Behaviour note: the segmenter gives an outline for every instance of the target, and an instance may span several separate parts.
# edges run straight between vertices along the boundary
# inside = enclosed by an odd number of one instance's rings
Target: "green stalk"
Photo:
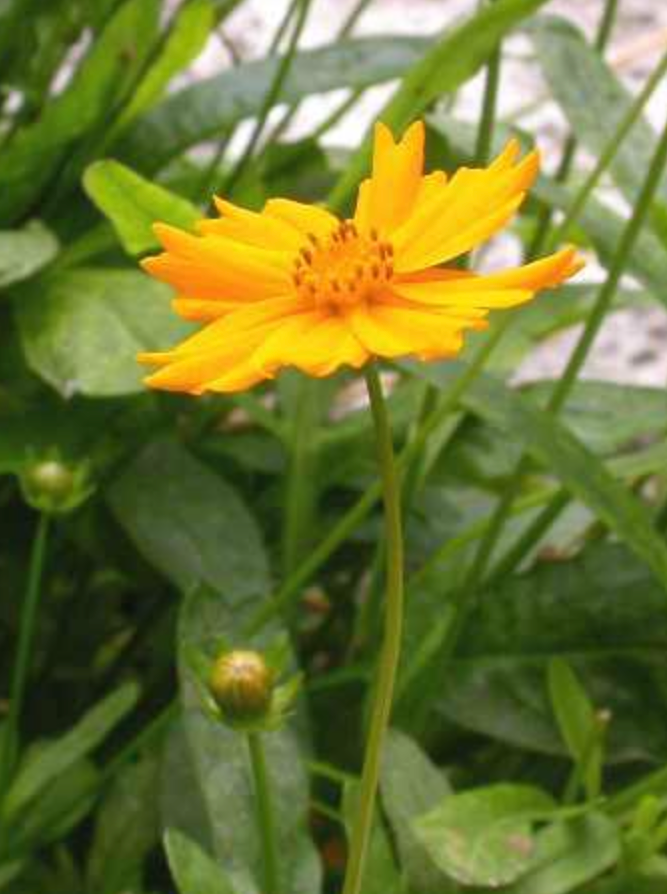
[[[5,782],[11,777],[16,764],[19,746],[20,725],[30,665],[30,661],[39,606],[49,525],[49,515],[43,511],[40,516],[32,546],[29,568],[27,587],[21,611],[17,651],[14,663],[10,691],[10,699],[6,725],[3,753],[1,781]]]
[[[546,408],[546,412],[556,414],[560,412],[574,384],[614,297],[634,244],[651,209],[651,204],[660,183],[667,160],[667,126],[666,122],[633,212],[624,229],[607,276],[565,370],[555,387]],[[484,576],[488,563],[520,487],[521,481],[531,462],[525,453],[517,464],[506,489],[495,511],[486,535],[480,543],[462,588],[456,597],[456,617],[448,632],[442,651],[442,660],[446,661],[453,652],[464,624],[475,593]]]
[[[303,557],[304,548],[311,538],[313,515],[316,499],[314,467],[316,459],[313,448],[314,435],[319,417],[318,399],[319,393],[316,383],[305,377],[300,377],[298,399],[291,427],[289,468],[287,476],[282,544],[283,572],[285,577],[289,577]]]
[[[622,120],[574,200],[563,220],[549,238],[545,231],[541,243],[548,243],[549,250],[553,250],[560,241],[566,238],[569,230],[581,213],[589,196],[612,161],[623,140],[640,115],[643,108],[667,71],[667,54],[665,54]],[[584,335],[578,344],[564,375],[560,380],[551,398],[550,411],[560,409],[576,378],[601,323],[613,299],[623,270],[621,265],[608,294],[598,296],[598,302],[602,301],[601,308],[593,307]],[[479,582],[504,524],[512,501],[516,496],[522,478],[529,466],[523,457],[511,478],[504,497],[496,508],[488,534],[486,547],[482,544],[475,564],[475,585]],[[500,566],[493,574],[494,578],[501,569],[508,570],[507,560],[511,561],[515,567],[568,502],[563,498],[553,512],[548,508],[502,562]],[[544,244],[534,245],[529,254],[535,249],[542,251]],[[623,237],[619,249],[623,251]],[[627,256],[623,254],[623,266]],[[632,235],[632,243],[637,235]]]
[[[618,4],[618,0],[607,0],[599,23],[594,45],[600,56],[604,53],[610,37],[615,22]],[[534,235],[527,252],[528,259],[533,259],[542,252],[547,242],[553,216],[553,210],[548,207],[544,207],[539,215]],[[560,163],[554,178],[557,183],[563,183],[568,179],[574,160],[577,147],[577,140],[571,133],[566,141]],[[550,239],[552,245],[556,240]]]
[[[364,89],[359,89],[352,92],[350,96],[344,100],[340,107],[334,110],[312,133],[310,138],[316,141],[342,118],[364,93]],[[358,19],[369,4],[371,0],[358,0],[357,5],[351,12],[334,37],[335,42],[346,39],[355,26]],[[296,115],[301,103],[297,103],[288,109],[282,119],[276,126],[267,141],[269,145],[275,142],[280,138]]]
[[[485,75],[485,85],[481,117],[478,131],[475,152],[475,161],[478,166],[483,166],[488,163],[491,151],[496,114],[502,52],[500,45],[492,54],[487,65]]]
[[[362,775],[359,801],[352,830],[343,894],[360,894],[374,816],[382,749],[389,722],[400,653],[403,611],[403,550],[399,483],[387,410],[379,377],[375,367],[369,365],[364,373],[375,427],[385,510],[387,558],[387,584],[385,613],[385,631]]]
[[[263,887],[265,894],[279,894],[280,886],[279,877],[278,848],[272,803],[270,783],[262,740],[260,733],[248,733],[247,738],[252,770],[256,800],[258,828],[260,835],[262,854],[262,866],[264,878]]]
[[[546,242],[546,246],[549,251],[566,239],[573,224],[579,217],[589,197],[616,155],[618,148],[642,113],[643,109],[667,71],[667,54],[665,54],[648,79],[616,129],[612,140],[607,143],[596,164],[577,193],[561,222],[554,230]]]
[[[284,582],[271,601],[266,602],[250,621],[246,634],[250,636],[258,631],[271,619],[283,613],[288,613],[292,603],[298,596],[301,589],[349,537],[371,512],[382,495],[381,484],[376,481],[371,484],[356,502],[343,516],[332,529]],[[478,376],[509,325],[510,317],[505,317],[478,349],[470,362],[445,395],[444,399],[429,417],[421,425],[414,438],[403,450],[397,461],[398,471],[402,472],[409,464],[413,458],[421,453],[433,431],[437,429],[458,404],[461,397]]]
[[[293,62],[305,23],[311,0],[300,0],[296,21],[285,53],[278,61],[276,72],[262,104],[255,125],[248,141],[236,164],[226,179],[221,189],[221,194],[230,194],[239,181],[246,169],[247,165],[253,157],[267,121],[270,112],[279,98],[284,84]]]
[[[570,501],[571,497],[567,490],[560,488],[515,543],[499,561],[489,574],[488,580],[501,580],[512,573],[519,565],[528,552],[551,527],[553,523]]]

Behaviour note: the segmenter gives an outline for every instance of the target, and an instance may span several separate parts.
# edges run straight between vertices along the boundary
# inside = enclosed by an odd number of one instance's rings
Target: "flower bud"
[[[69,496],[74,484],[74,474],[65,464],[54,459],[47,459],[33,466],[28,473],[28,481],[33,489],[53,501],[59,503],[65,501]]]
[[[222,654],[214,663],[209,680],[209,688],[225,720],[233,725],[252,724],[265,718],[270,711],[273,694],[274,675],[262,656],[258,652],[243,650],[236,650]]]
[[[85,461],[74,464],[64,461],[56,451],[52,451],[39,458],[32,457],[21,474],[21,485],[24,497],[27,503],[39,511],[49,513],[65,513],[71,511],[83,503],[93,491],[89,476],[89,464]]]

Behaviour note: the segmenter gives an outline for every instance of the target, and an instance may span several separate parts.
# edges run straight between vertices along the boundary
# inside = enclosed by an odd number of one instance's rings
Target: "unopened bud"
[[[257,722],[265,718],[270,709],[273,695],[274,674],[260,654],[254,651],[236,650],[224,654],[214,662],[209,681],[210,690],[225,719],[233,725]]]
[[[50,455],[32,459],[26,466],[21,475],[21,485],[26,502],[41,512],[52,513],[63,513],[71,511],[83,503],[93,490],[89,476],[89,466],[85,461],[74,464],[63,461],[55,450]]]
[[[41,461],[28,471],[28,481],[34,489],[55,502],[63,502],[68,498],[74,484],[74,476],[71,470],[63,463],[53,459]]]

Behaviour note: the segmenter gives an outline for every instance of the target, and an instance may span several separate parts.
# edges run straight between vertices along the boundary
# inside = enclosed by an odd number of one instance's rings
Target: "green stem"
[[[316,547],[284,582],[272,600],[266,602],[250,621],[245,635],[251,636],[259,630],[272,618],[288,611],[292,603],[298,596],[301,589],[326,562],[336,550],[364,520],[372,510],[382,495],[380,482],[374,481]],[[403,471],[410,463],[414,457],[420,455],[432,433],[438,428],[458,404],[461,397],[481,372],[487,361],[506,331],[512,318],[505,316],[477,350],[470,362],[445,395],[443,400],[419,429],[414,438],[401,453],[397,463],[399,471]]]
[[[21,611],[17,651],[14,664],[10,692],[10,698],[3,753],[3,766],[2,781],[7,780],[13,772],[18,755],[20,727],[33,643],[41,592],[41,586],[49,525],[49,515],[43,512],[40,516],[32,546],[29,568],[27,587]]]
[[[306,19],[311,0],[300,0],[296,22],[285,53],[278,61],[275,75],[261,107],[254,127],[247,144],[234,167],[226,179],[221,189],[221,194],[230,194],[245,171],[247,165],[254,155],[270,112],[279,98],[284,84],[293,62]]]
[[[316,457],[313,447],[319,416],[317,383],[305,377],[299,377],[299,392],[293,417],[289,447],[290,451],[289,467],[286,485],[282,551],[284,577],[288,578],[303,558],[304,550],[312,536],[313,516],[317,500],[317,494],[314,485],[316,477],[312,472]]]
[[[484,95],[482,106],[482,113],[478,131],[475,152],[475,161],[478,166],[483,166],[487,164],[490,156],[495,122],[502,52],[500,45],[492,54],[486,66]]]
[[[618,0],[607,0],[598,27],[594,43],[596,51],[602,56],[606,48],[615,22],[618,4]],[[542,252],[549,236],[554,211],[548,207],[544,207],[538,217],[535,233],[528,249],[527,255],[528,259],[533,259]],[[566,141],[560,163],[554,179],[558,183],[563,183],[567,180],[573,164],[577,147],[577,140],[571,133]],[[553,244],[555,240],[551,239],[549,243]]]
[[[366,368],[365,377],[376,433],[378,456],[384,498],[387,550],[387,580],[385,630],[361,783],[360,797],[350,842],[350,850],[342,894],[359,894],[371,835],[383,743],[389,722],[400,652],[403,609],[403,550],[399,485],[388,415],[377,370],[370,365]]]
[[[557,382],[546,408],[546,412],[556,414],[560,412],[574,384],[614,297],[630,254],[651,208],[652,201],[661,180],[667,158],[667,126],[666,122],[632,215],[624,228],[606,279],[600,290],[578,341],[563,374]],[[529,466],[529,458],[524,454],[519,460],[497,507],[486,535],[480,543],[478,550],[472,562],[461,592],[457,597],[457,617],[448,632],[447,641],[443,647],[443,655],[445,659],[452,653],[464,624],[473,596],[485,573],[488,563],[520,487],[521,481]]]
[[[248,733],[247,739],[253,776],[256,801],[258,826],[261,840],[262,858],[262,865],[264,876],[263,888],[266,894],[278,894],[280,888],[278,862],[278,851],[269,777],[262,740],[260,733]]]
[[[548,250],[552,250],[558,244],[566,239],[573,224],[579,217],[587,201],[603,174],[611,164],[626,136],[640,116],[646,104],[667,71],[667,54],[665,54],[656,67],[618,125],[611,140],[607,143],[596,164],[577,193],[573,201],[562,220],[546,241]]]

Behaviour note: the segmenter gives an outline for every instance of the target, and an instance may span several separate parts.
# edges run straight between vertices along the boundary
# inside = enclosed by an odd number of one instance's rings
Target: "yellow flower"
[[[321,207],[283,199],[270,199],[259,214],[216,199],[220,217],[199,222],[197,236],[161,223],[154,226],[165,252],[142,262],[146,271],[176,288],[175,310],[186,319],[202,321],[207,325],[170,352],[141,354],[140,362],[162,367],[145,380],[150,387],[193,393],[238,391],[275,376],[282,367],[295,367],[312,376],[325,377],[345,365],[356,368],[376,357],[393,358],[410,355],[426,360],[456,356],[462,347],[464,330],[485,328],[488,310],[525,303],[541,288],[556,286],[582,267],[571,247],[528,265],[484,276],[441,265],[464,254],[502,228],[518,209],[539,168],[536,151],[518,161],[519,147],[515,140],[485,169],[460,168],[450,179],[442,170],[423,176],[424,126],[417,121],[397,144],[386,126],[376,124],[372,176],[361,184],[353,219],[341,221]]]

